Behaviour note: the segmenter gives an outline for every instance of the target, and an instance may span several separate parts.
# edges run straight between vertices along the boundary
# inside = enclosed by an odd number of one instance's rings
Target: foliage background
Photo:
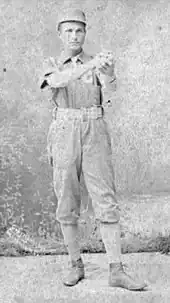
[[[170,159],[169,136],[170,88],[169,84],[170,72],[170,10],[169,1],[147,0],[142,1],[136,0],[95,0],[91,1],[32,0],[28,1],[20,0],[0,0],[0,51],[1,55],[0,64],[0,227],[7,227],[14,223],[28,231],[42,236],[51,237],[62,236],[55,218],[55,210],[57,205],[52,186],[52,171],[47,162],[46,145],[46,137],[51,118],[52,107],[49,94],[40,92],[38,85],[38,79],[41,72],[43,62],[46,57],[58,55],[62,48],[55,29],[58,13],[64,7],[81,7],[87,15],[89,24],[85,49],[93,54],[105,48],[113,50],[115,56],[118,87],[117,93],[113,93],[113,107],[107,114],[112,139],[113,151],[113,163],[115,170],[117,191],[121,195],[128,196],[133,194],[150,195],[168,194],[170,190]],[[139,218],[140,209],[138,207],[135,214]],[[166,199],[165,215],[168,206]],[[131,211],[127,218],[132,218]],[[154,211],[159,213],[159,208]],[[84,232],[88,233],[84,227]]]

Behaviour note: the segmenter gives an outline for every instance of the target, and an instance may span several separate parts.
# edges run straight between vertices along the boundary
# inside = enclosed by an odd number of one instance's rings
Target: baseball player
[[[81,280],[85,278],[85,271],[83,261],[80,253],[80,249],[78,237],[78,222],[80,215],[81,198],[80,193],[80,177],[83,173],[85,183],[89,194],[91,198],[96,219],[100,221],[100,231],[107,255],[109,267],[109,273],[108,282],[111,287],[120,287],[132,290],[143,290],[147,285],[134,279],[124,271],[121,259],[120,221],[119,207],[117,202],[115,193],[114,174],[112,163],[112,157],[111,142],[105,117],[105,106],[109,100],[105,100],[104,95],[111,93],[116,90],[116,79],[114,69],[114,59],[112,53],[108,51],[104,51],[98,54],[94,57],[84,52],[83,45],[85,40],[87,23],[85,14],[80,10],[75,10],[71,9],[62,13],[58,20],[57,27],[57,32],[63,43],[63,51],[58,58],[50,58],[43,76],[41,83],[41,89],[46,88],[52,90],[52,98],[55,105],[53,113],[53,120],[50,126],[47,139],[49,160],[53,167],[53,176],[54,190],[58,200],[58,205],[56,213],[57,219],[60,223],[65,243],[68,249],[71,262],[69,273],[63,281],[66,286],[74,286]]]

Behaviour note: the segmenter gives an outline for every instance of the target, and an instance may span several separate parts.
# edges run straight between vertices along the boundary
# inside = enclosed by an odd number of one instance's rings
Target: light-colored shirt
[[[55,88],[51,88],[52,92],[52,99],[55,104],[60,107],[67,108],[72,108],[89,107],[93,105],[99,105],[103,104],[104,100],[103,96],[106,91],[111,93],[116,90],[116,79],[115,74],[113,77],[109,77],[93,70],[90,70],[83,75],[79,79],[71,81],[66,85],[60,81],[60,87]],[[92,60],[93,56],[87,54],[82,50],[77,56],[73,57],[68,56],[64,51],[57,60],[53,59],[53,64],[58,70],[60,72],[64,70],[75,68],[76,66],[87,63],[88,61]],[[48,76],[49,67],[47,62],[46,67],[48,71],[43,74]]]

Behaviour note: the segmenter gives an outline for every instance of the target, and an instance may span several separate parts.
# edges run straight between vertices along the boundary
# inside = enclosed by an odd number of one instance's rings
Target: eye
[[[66,32],[71,33],[72,31],[72,29],[67,29]]]
[[[77,32],[78,33],[82,33],[84,31],[82,29],[78,29]]]

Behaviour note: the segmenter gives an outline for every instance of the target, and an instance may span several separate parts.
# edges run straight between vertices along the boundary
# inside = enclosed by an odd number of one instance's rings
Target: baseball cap
[[[76,9],[68,9],[70,10],[66,10],[62,12],[59,16],[57,23],[57,29],[59,29],[59,25],[62,23],[66,22],[73,21],[81,22],[86,25],[87,24],[86,22],[86,18],[85,14],[82,10]]]

